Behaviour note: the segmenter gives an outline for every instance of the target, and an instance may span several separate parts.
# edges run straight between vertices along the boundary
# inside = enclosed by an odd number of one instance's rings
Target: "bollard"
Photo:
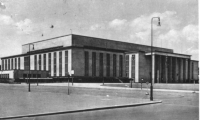
[[[195,80],[193,80],[194,82],[194,89],[193,93],[195,93]]]
[[[37,79],[37,87],[38,85],[38,77]]]
[[[141,91],[142,89],[142,85],[143,79],[141,79]]]
[[[131,89],[132,87],[132,78],[131,80]]]
[[[72,87],[73,85],[73,76],[72,78]]]
[[[69,81],[70,77],[68,75],[68,96],[69,94]]]
[[[132,78],[131,86],[133,87],[132,84],[134,82],[134,78]]]
[[[149,95],[148,90],[148,86],[149,82],[147,81],[146,83],[147,87],[146,85],[147,89],[146,95]]]

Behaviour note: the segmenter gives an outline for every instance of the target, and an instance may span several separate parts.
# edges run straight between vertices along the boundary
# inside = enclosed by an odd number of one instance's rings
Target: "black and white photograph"
[[[0,0],[0,120],[90,120],[199,120],[199,25],[199,0]]]

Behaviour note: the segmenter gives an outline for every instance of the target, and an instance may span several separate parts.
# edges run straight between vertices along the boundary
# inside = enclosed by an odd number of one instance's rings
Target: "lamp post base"
[[[151,84],[150,89],[150,101],[153,101],[153,86]]]

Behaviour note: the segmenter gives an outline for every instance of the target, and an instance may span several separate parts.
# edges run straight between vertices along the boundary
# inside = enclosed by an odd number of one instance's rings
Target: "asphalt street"
[[[198,112],[198,107],[196,106],[188,106],[169,104],[157,104],[155,105],[142,106],[136,107],[132,107],[108,110],[97,111],[89,112],[77,113],[69,114],[65,114],[49,116],[38,117],[30,118],[23,118],[19,120],[197,120],[199,119]]]
[[[158,104],[142,106],[122,108],[112,109],[84,112],[65,114],[60,114],[44,116],[20,118],[19,120],[72,120],[125,120],[171,120],[199,120],[199,93],[177,92],[158,92],[158,91],[154,93],[154,99],[158,99],[163,101],[162,103]],[[26,108],[28,103],[27,101],[36,101],[36,103],[43,108],[40,108],[44,110],[46,109],[41,105],[45,104],[51,104],[50,110],[57,111],[61,108],[66,109],[66,106],[61,107],[57,104],[64,104],[68,103],[63,99],[67,98],[67,87],[36,86],[32,86],[31,94],[27,92],[27,86],[21,86],[11,85],[9,86],[0,86],[1,100],[1,106],[0,110],[5,112],[3,108],[8,107],[6,112],[11,112],[15,111],[17,113],[19,109],[16,107],[22,107]],[[113,103],[114,100],[118,100],[113,104],[119,104],[123,101],[137,100],[133,98],[139,98],[143,100],[149,100],[149,95],[145,95],[146,91],[144,90],[133,91],[131,90],[119,90],[121,89],[116,90],[88,88],[70,88],[70,94],[71,99],[69,99],[77,102],[77,108],[81,108],[81,105],[86,105],[82,108],[86,108],[92,105],[100,104],[104,105]],[[32,108],[34,109],[36,105],[33,104],[35,102],[29,102],[29,104],[32,103]],[[24,99],[23,95],[27,95]],[[16,108],[14,109],[12,108],[14,105]],[[18,106],[15,105],[19,102]],[[98,102],[100,98],[101,102]],[[90,101],[95,101],[93,103]],[[25,104],[21,103],[25,102]]]
[[[62,114],[58,115],[46,116],[31,118],[23,118],[19,120],[34,120],[32,119],[39,120],[89,120],[199,120],[199,111],[198,98],[198,94],[182,94],[182,96],[178,95],[167,96],[163,96],[163,103],[161,104],[157,104],[145,106],[131,107],[125,108],[121,108],[109,110],[105,110],[89,112],[78,113],[68,114]]]

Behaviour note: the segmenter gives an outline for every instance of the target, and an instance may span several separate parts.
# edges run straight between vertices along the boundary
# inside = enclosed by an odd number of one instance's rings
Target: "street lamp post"
[[[32,45],[33,46],[33,50],[34,50],[34,44],[30,43],[29,46],[29,76],[28,74],[29,78],[29,86],[28,91],[30,92],[31,91],[30,88],[30,75],[31,77],[30,72],[30,64],[31,66],[30,59],[30,45]]]
[[[150,93],[150,100],[153,101],[153,79],[152,76],[153,78],[152,73],[153,65],[152,67],[153,57],[152,53],[153,43],[153,19],[156,18],[158,19],[158,26],[161,26],[160,21],[160,17],[152,17],[151,22],[151,76],[150,74],[151,80]]]

